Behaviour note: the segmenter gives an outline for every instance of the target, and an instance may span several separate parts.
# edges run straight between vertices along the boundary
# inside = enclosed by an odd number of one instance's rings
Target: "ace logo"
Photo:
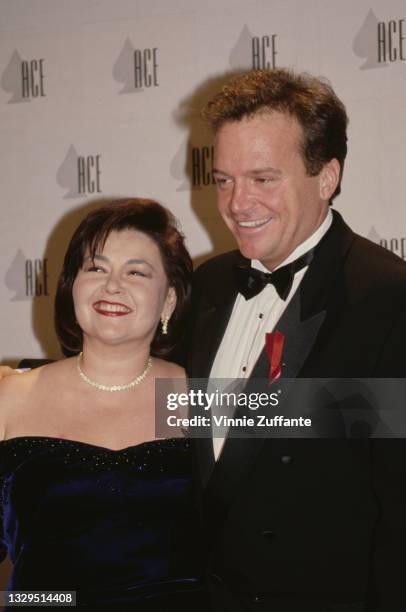
[[[406,60],[406,33],[405,18],[399,18],[387,20],[379,20],[371,8],[368,13],[353,42],[353,51],[359,57],[364,59],[364,63],[360,67],[362,70],[387,67],[392,63],[398,62]]]
[[[134,47],[130,39],[127,38],[113,68],[113,78],[119,83],[123,84],[120,94],[140,92],[147,88],[159,87],[158,73],[159,71],[158,56],[158,47],[150,47],[139,49]]]
[[[22,250],[19,248],[13,260],[7,269],[4,280],[6,286],[13,294],[10,301],[24,301],[39,297],[45,297],[49,296],[49,284],[48,259],[33,259],[27,258]]]
[[[240,34],[230,54],[229,62],[232,69],[272,69],[276,67],[277,45],[277,33],[270,34],[254,35],[246,24]]]
[[[73,145],[71,145],[64,159],[57,172],[57,181],[61,188],[67,189],[63,199],[76,198],[94,194],[98,194],[102,192],[101,183],[101,154],[79,155]]]
[[[22,59],[18,51],[15,49],[1,77],[1,85],[3,90],[13,95],[7,103],[27,102],[35,99],[46,97],[45,84],[46,79],[45,72],[45,62],[44,58],[26,59]]]

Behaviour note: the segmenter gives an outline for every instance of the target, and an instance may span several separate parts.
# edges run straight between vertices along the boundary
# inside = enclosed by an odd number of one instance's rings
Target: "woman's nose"
[[[122,292],[122,288],[119,276],[111,272],[110,272],[107,277],[105,283],[105,290],[109,293],[110,293],[114,294]]]

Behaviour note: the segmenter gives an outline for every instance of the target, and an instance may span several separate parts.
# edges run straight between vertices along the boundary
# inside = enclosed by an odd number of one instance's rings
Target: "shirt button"
[[[276,535],[274,531],[267,529],[269,530],[264,530],[261,532],[261,536],[266,538],[271,539],[275,537]]]
[[[257,604],[263,603],[265,599],[263,596],[259,595],[254,595],[252,598],[252,603]]]
[[[213,583],[217,584],[221,584],[224,582],[222,577],[216,574],[211,574],[210,577]]]
[[[288,455],[283,455],[285,456],[281,456],[281,462],[286,465],[290,463],[292,459],[292,457]]]

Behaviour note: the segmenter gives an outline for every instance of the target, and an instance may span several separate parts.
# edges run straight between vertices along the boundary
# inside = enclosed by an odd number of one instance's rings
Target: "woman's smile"
[[[104,300],[99,300],[92,305],[95,311],[104,316],[111,316],[115,317],[120,316],[124,316],[132,312],[132,309],[121,303],[115,302],[111,302]]]

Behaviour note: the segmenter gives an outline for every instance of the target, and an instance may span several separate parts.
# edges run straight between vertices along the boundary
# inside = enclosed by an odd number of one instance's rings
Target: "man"
[[[219,211],[236,240],[239,250],[221,255],[203,264],[195,274],[188,371],[191,377],[231,378],[266,379],[270,367],[265,348],[265,333],[279,331],[283,339],[282,378],[366,378],[405,377],[406,315],[406,265],[402,260],[352,232],[338,213],[330,211],[332,200],[339,194],[347,148],[345,108],[329,85],[314,77],[278,70],[249,72],[233,78],[209,103],[203,113],[215,131],[214,169]],[[271,612],[383,611],[389,612],[406,608],[406,595],[403,588],[402,554],[406,547],[406,441],[344,438],[298,439],[214,439],[214,445],[201,443],[202,476],[207,483],[206,510],[214,607],[218,611],[265,610]],[[209,459],[213,449],[216,462],[212,470]]]

